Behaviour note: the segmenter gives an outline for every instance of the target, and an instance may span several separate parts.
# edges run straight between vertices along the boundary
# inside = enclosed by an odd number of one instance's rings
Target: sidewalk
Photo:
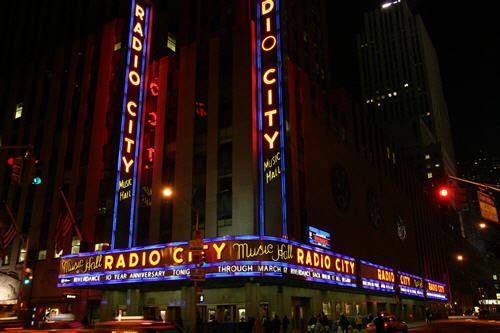
[[[408,327],[409,329],[424,325],[427,323],[423,320],[424,321],[419,321],[407,322]]]

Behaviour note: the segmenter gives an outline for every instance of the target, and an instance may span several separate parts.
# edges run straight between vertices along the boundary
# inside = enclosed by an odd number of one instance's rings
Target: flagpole
[[[27,249],[27,244],[21,232],[13,215],[6,201],[3,201],[3,202],[5,206],[12,223],[13,224],[23,243],[26,249]]]
[[[80,242],[83,242],[83,238],[77,225],[72,212],[62,189],[60,187],[60,193],[62,197],[68,212],[69,216],[70,216],[73,227],[74,227],[78,237],[79,237]]]

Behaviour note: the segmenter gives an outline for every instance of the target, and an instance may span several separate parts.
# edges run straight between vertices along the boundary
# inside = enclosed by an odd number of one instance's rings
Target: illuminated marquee
[[[352,287],[356,287],[356,264],[355,259],[281,238],[250,236],[236,236],[204,240],[204,249],[207,263],[203,267],[206,278],[249,276],[265,276],[282,277]],[[193,268],[193,256],[189,248],[189,242],[174,243],[122,250],[103,251],[91,253],[65,256],[60,261],[59,287],[123,283],[143,282],[188,279]]]
[[[431,298],[441,300],[447,300],[446,285],[441,283],[426,279],[425,280],[425,294],[427,298]]]
[[[282,72],[279,13],[279,0],[258,0],[257,5],[257,46],[258,124],[260,187],[259,199],[260,225],[260,234],[263,235],[267,233],[287,235],[285,178],[284,129],[282,94]],[[282,230],[272,227],[265,228],[265,221],[272,222],[274,227],[281,220]]]
[[[133,239],[136,199],[136,191],[138,187],[138,167],[141,137],[142,113],[146,79],[145,72],[148,60],[151,8],[145,1],[133,0],[131,6],[131,12],[125,76],[124,91],[118,158],[115,200],[114,205],[112,239],[111,244],[112,248],[121,248],[133,246]]]
[[[411,274],[398,271],[397,279],[399,291],[399,293],[408,295],[421,297],[425,297],[424,290],[424,282],[422,278]]]
[[[393,269],[371,263],[361,260],[360,263],[360,274],[362,286],[363,288],[381,291],[391,292],[395,292],[395,275]]]

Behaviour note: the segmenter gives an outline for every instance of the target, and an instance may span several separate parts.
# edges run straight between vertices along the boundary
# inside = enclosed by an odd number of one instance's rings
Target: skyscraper
[[[391,138],[402,146],[411,149],[411,156],[414,160],[422,177],[429,180],[432,185],[444,181],[447,175],[456,175],[455,157],[450,128],[447,105],[444,98],[436,52],[420,16],[412,13],[404,0],[384,3],[381,8],[364,15],[364,31],[358,35],[358,53],[360,68],[363,100],[365,109],[376,118],[378,123]]]

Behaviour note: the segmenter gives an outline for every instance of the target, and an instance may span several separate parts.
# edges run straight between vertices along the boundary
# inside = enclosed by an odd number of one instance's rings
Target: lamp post
[[[195,232],[194,236],[195,240],[201,240],[201,233],[199,229],[199,213],[198,209],[178,195],[177,198],[185,204],[188,205],[195,214],[196,221],[195,228]],[[196,333],[197,325],[197,280],[194,280],[193,297],[193,324],[192,322],[193,328],[193,332]],[[169,187],[165,187],[162,192],[164,197],[170,198],[173,194],[173,190]],[[199,263],[195,263],[195,268],[196,268]]]

